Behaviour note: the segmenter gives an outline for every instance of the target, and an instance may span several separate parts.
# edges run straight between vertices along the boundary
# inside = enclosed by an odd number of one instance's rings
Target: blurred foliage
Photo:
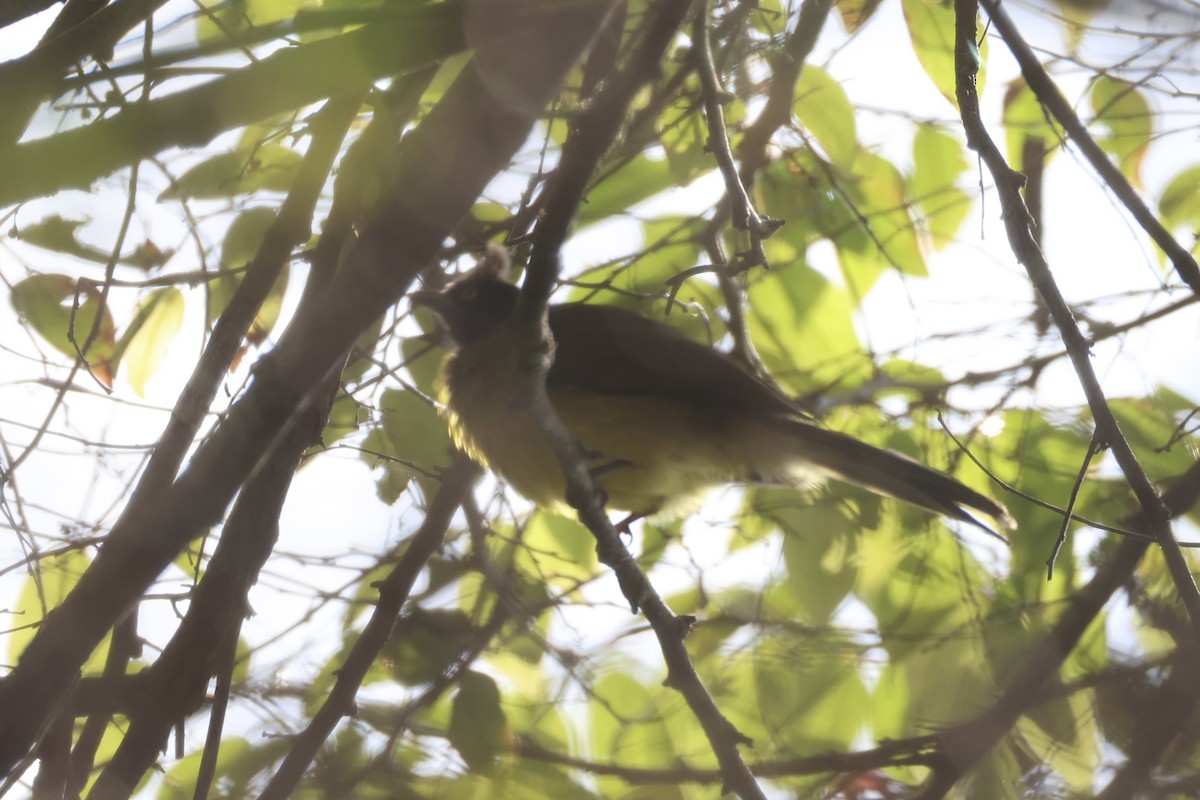
[[[921,348],[879,353],[871,342],[872,300],[938,280],[944,251],[969,239],[980,207],[974,161],[949,105],[939,119],[900,115],[903,145],[864,138],[865,122],[881,112],[858,101],[855,86],[897,66],[865,54],[870,70],[850,75],[838,59],[805,65],[749,195],[758,211],[786,224],[763,245],[770,265],[719,281],[710,267],[719,249],[744,250],[745,235],[716,224],[716,209],[690,210],[691,192],[716,172],[690,40],[680,35],[660,73],[636,98],[625,137],[600,162],[575,223],[578,234],[627,238],[626,254],[600,263],[569,260],[558,300],[612,304],[657,318],[696,340],[726,349],[743,337],[779,388],[820,412],[829,426],[932,464],[1005,501],[1019,524],[1006,548],[922,512],[838,483],[808,493],[760,486],[727,495],[701,519],[633,528],[636,554],[676,611],[698,617],[687,647],[718,706],[755,745],[747,760],[778,767],[769,780],[783,797],[911,797],[929,769],[881,756],[875,767],[851,774],[803,757],[833,757],[889,740],[909,740],[973,718],[993,704],[1116,545],[1080,521],[1067,526],[1050,582],[1045,575],[1062,516],[1022,498],[1022,493],[1062,506],[1071,494],[1093,427],[1087,407],[1037,405],[1045,349],[1027,313],[998,334],[1026,348],[1028,359],[989,373],[924,362]],[[722,795],[715,758],[691,712],[672,688],[640,617],[628,615],[585,530],[573,520],[535,510],[491,482],[478,510],[456,517],[444,549],[432,558],[366,678],[357,704],[306,773],[296,798],[716,798]],[[156,158],[155,192],[138,194],[131,245],[83,216],[37,202],[13,211],[12,258],[3,267],[8,294],[39,367],[60,379],[77,359],[106,389],[146,397],[156,376],[195,357],[176,340],[203,340],[230,306],[301,168],[309,107],[226,132],[204,147],[182,136]],[[449,439],[431,397],[443,350],[432,319],[402,307],[376,321],[349,358],[326,431],[305,463],[351,448],[358,481],[366,468],[397,523],[374,551],[291,558],[311,573],[280,581],[305,598],[318,664],[289,685],[283,659],[256,642],[241,651],[233,702],[244,711],[221,743],[212,798],[255,797],[291,747],[285,731],[300,730],[321,707],[451,459]],[[1155,553],[1127,580],[1128,603],[1108,606],[994,747],[947,796],[959,798],[1089,797],[1125,759],[1146,723],[1141,713],[1172,667],[1184,622],[1168,572]],[[253,73],[263,30],[282,48],[374,24],[387,14],[455,4],[228,0],[181,12],[179,62],[202,73],[210,55],[244,59],[231,72]],[[734,153],[762,107],[797,21],[791,4],[720,7],[712,23]],[[585,105],[575,73],[520,159],[470,213],[444,267],[462,267],[486,240],[526,234],[538,215],[537,170],[552,170]],[[826,34],[853,56],[856,32],[901,17],[920,89],[954,102],[953,5],[922,0],[845,0]],[[1151,89],[1114,69],[1097,69],[1069,100],[1087,111],[1098,143],[1138,188],[1159,131]],[[1165,487],[1196,463],[1198,401],[1164,385],[1142,397],[1113,398],[1113,412],[1150,477]],[[42,545],[4,569],[23,576],[4,656],[14,664],[44,617],[69,593],[91,557],[93,542],[55,549]],[[1022,78],[1005,85],[996,131],[1018,171],[1035,139],[1048,160],[1063,136]],[[86,90],[63,85],[51,113],[66,134],[125,107],[125,96],[171,77],[126,48],[109,97],[87,114],[62,102]],[[276,279],[231,367],[230,391],[251,374],[239,360],[288,324],[312,249]],[[1160,217],[1193,248],[1200,225],[1200,165],[1185,163],[1155,186]],[[1075,513],[1120,527],[1137,508],[1118,472],[1101,456],[1084,477]],[[202,737],[191,737],[143,796],[190,797],[200,773]],[[355,205],[379,202],[387,157],[367,150],[337,165],[355,183]],[[1200,717],[1193,709],[1160,766],[1165,774],[1200,774]],[[467,58],[454,52],[422,91],[409,126],[434,113]],[[387,80],[379,82],[346,143],[395,112]],[[653,4],[630,0],[616,42],[622,59],[636,43]],[[106,221],[126,188],[104,178],[89,199]],[[938,424],[940,409],[973,455],[1016,495],[990,480],[953,445]],[[199,545],[177,563],[190,588],[210,554]],[[319,570],[338,571],[342,584],[318,591],[304,582]],[[115,716],[99,751],[101,766],[124,730]],[[83,677],[99,675],[108,645],[90,659]],[[959,263],[951,268],[975,271],[986,299],[986,266]],[[79,79],[94,93],[100,69]]]

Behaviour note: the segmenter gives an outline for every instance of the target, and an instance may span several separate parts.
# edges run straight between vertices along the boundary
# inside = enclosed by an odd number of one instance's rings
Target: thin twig
[[[695,619],[674,614],[654,589],[606,517],[602,496],[586,466],[581,447],[558,418],[545,393],[545,375],[551,361],[552,345],[545,320],[547,301],[558,274],[559,252],[597,164],[620,133],[628,106],[641,87],[658,72],[662,58],[689,11],[691,0],[673,0],[660,4],[644,36],[623,67],[596,97],[565,146],[548,195],[545,213],[537,227],[524,286],[511,322],[519,339],[521,376],[525,381],[527,409],[557,456],[567,485],[566,500],[577,511],[580,521],[595,535],[600,560],[614,570],[623,593],[634,610],[641,608],[657,637],[668,669],[667,685],[679,690],[702,726],[720,766],[724,785],[745,800],[766,798],[738,751],[738,745],[749,741],[726,719],[698,677],[683,639]]]
[[[1125,206],[1150,237],[1167,256],[1182,279],[1196,294],[1200,296],[1200,267],[1193,256],[1162,225],[1125,176],[1100,147],[1051,79],[998,0],[979,0],[996,29],[1021,67],[1023,77],[1042,105],[1050,111],[1104,182]]]
[[[428,560],[441,545],[452,517],[478,475],[478,467],[460,453],[454,463],[445,473],[441,487],[431,503],[425,518],[396,567],[380,585],[378,600],[370,619],[337,672],[337,679],[325,701],[313,716],[305,730],[293,738],[291,748],[273,777],[260,795],[258,800],[284,800],[291,796],[304,773],[336,724],[353,709],[355,696],[366,674],[387,641],[416,580]]]
[[[1104,523],[1079,515],[1022,491],[999,477],[985,466],[962,441],[950,429],[939,411],[936,416],[943,429],[959,449],[994,483],[1007,492],[1027,502],[1053,512],[1071,521],[1078,522],[1093,528],[1129,537],[1151,540],[1155,537],[1148,534]],[[1200,542],[1180,542],[1181,547],[1200,547]]]
[[[978,0],[956,0],[956,91],[969,147],[977,152],[991,173],[995,184],[1010,245],[1017,259],[1025,268],[1059,330],[1095,420],[1098,434],[1108,445],[1144,513],[1145,524],[1158,541],[1181,600],[1187,608],[1196,637],[1200,642],[1200,595],[1188,564],[1175,538],[1167,509],[1118,425],[1091,362],[1090,345],[1080,330],[1033,235],[1028,211],[1021,196],[1022,176],[1011,169],[988,133],[981,116],[975,82],[980,60],[975,41]]]
[[[1093,435],[1080,467],[1068,498],[1059,532],[1046,563],[1047,569],[1047,581],[1052,580],[1055,561],[1066,539],[1079,492],[1085,480],[1088,468],[1092,460],[1102,447],[1103,443],[1097,436]]]
[[[696,15],[693,31],[696,55],[699,60],[697,71],[701,80],[704,110],[709,132],[707,146],[714,156],[726,185],[726,193],[731,209],[731,220],[735,229],[746,232],[749,237],[749,250],[734,254],[735,265],[742,270],[755,266],[769,266],[762,243],[782,226],[783,222],[760,215],[753,206],[735,163],[724,120],[722,105],[732,97],[721,88],[713,60],[711,39],[708,28],[708,16],[709,6],[707,0],[702,0]]]

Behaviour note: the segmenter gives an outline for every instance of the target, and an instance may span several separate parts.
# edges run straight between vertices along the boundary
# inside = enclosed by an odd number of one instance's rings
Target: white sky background
[[[1030,312],[1030,285],[1007,246],[994,193],[975,206],[955,246],[927,256],[931,274],[927,281],[887,274],[866,300],[858,320],[861,334],[879,353],[902,347],[902,355],[956,373],[1014,364],[1029,353],[1029,340],[1002,335]],[[1179,281],[1161,271],[1151,246],[1073,152],[1056,155],[1046,173],[1046,253],[1065,296],[1073,303]],[[414,529],[422,515],[405,499],[389,508],[376,499],[374,474],[351,450],[322,455],[297,474],[281,523],[280,550],[315,556],[361,551],[361,566]],[[855,105],[941,121],[958,131],[955,111],[928,80],[913,53],[897,0],[889,0],[845,49],[839,22],[832,18],[812,60],[841,81]],[[136,455],[106,458],[98,474],[92,456],[59,455],[79,451],[76,443],[49,437],[16,475],[34,531],[55,535],[63,513],[67,519],[115,519],[125,482],[139,464]],[[1096,346],[1094,363],[1110,396],[1143,395],[1163,383],[1193,398],[1200,397],[1200,312],[1194,306],[1149,328]],[[151,382],[145,403],[165,411],[73,396],[53,426],[96,441],[147,445],[155,440],[200,348],[202,301],[193,292],[183,332],[170,353],[174,366]],[[22,330],[9,303],[0,307],[0,420],[11,448],[28,441],[28,434],[9,421],[40,425],[51,391],[26,382],[44,375],[37,363],[17,356],[39,345],[56,363],[65,360]],[[254,644],[274,637],[305,614],[314,588],[334,589],[352,577],[348,572],[277,559],[250,597],[258,615],[246,622],[242,634]],[[729,560],[721,536],[707,540],[698,528],[719,523],[729,495],[716,498],[690,525],[687,558],[680,552],[653,576],[665,594],[690,582],[691,557],[702,566],[719,564],[732,584],[777,567],[774,546],[751,548]],[[341,642],[333,640],[342,608],[333,604],[260,657],[255,668],[278,663],[281,679],[306,683]],[[1144,195],[1153,206],[1165,182],[1184,167],[1200,162],[1193,98],[1179,100],[1171,122],[1182,131],[1155,143],[1143,164]],[[91,197],[69,194],[30,204],[17,219],[27,225],[56,212],[70,219],[82,207],[93,217],[85,236],[100,247],[109,247],[126,197],[121,181],[106,184],[114,199],[102,217]],[[619,223],[589,228],[567,244],[564,260],[570,272],[637,250],[637,225]],[[626,623],[629,617],[613,580],[600,579],[588,595],[609,605],[562,630],[567,639],[594,643]],[[194,270],[176,208],[165,202],[134,225],[125,251],[149,236],[162,247],[184,247],[168,270]],[[16,243],[0,240],[0,273],[12,283],[26,276],[25,267],[98,277],[98,269]],[[906,169],[912,132],[889,112],[858,115],[859,140]],[[1017,72],[1001,42],[992,41],[983,103],[993,137],[1003,143],[999,109],[1005,86]],[[712,175],[632,211],[644,215],[706,209],[722,189]],[[1043,377],[1037,398],[1017,397],[1040,406],[1076,406],[1084,399],[1065,359]],[[1061,27],[1025,10],[1012,9],[1028,38],[1054,52],[1064,49]],[[36,41],[49,15],[0,31],[0,58],[23,53]],[[1183,295],[1183,290],[1097,309],[1096,315],[1118,324]],[[174,629],[174,612],[166,602],[144,604],[142,634],[161,645]],[[19,568],[0,575],[0,610],[12,608],[26,576]],[[1137,41],[1109,36],[1091,61],[1106,64]],[[0,569],[23,557],[10,531],[0,530]],[[1064,93],[1073,102],[1084,93],[1086,74],[1056,74]],[[934,335],[993,324],[998,334],[942,340]],[[135,292],[113,292],[116,320],[128,319]],[[840,284],[830,250],[815,249],[816,266]],[[1119,25],[1143,28],[1142,6],[1127,6]],[[977,399],[956,396],[957,405],[982,408],[995,398],[986,392]],[[1196,17],[1177,16],[1168,29],[1200,28]],[[160,584],[160,591],[183,592],[186,587],[182,575]],[[41,112],[33,136],[47,135],[54,117]],[[141,403],[118,374],[116,397]],[[189,749],[201,742],[203,718],[190,725]],[[292,300],[303,281],[304,266],[293,266]],[[245,365],[226,384],[234,394],[245,379]],[[191,35],[184,26],[169,37],[184,42]],[[632,639],[625,646],[654,646],[650,639]],[[180,166],[194,157],[183,154],[167,161]],[[161,187],[140,197],[148,207]],[[1196,76],[1182,91],[1200,92]],[[1153,93],[1151,102],[1161,108],[1164,97]],[[77,382],[88,390],[95,388],[85,376]],[[145,168],[147,182],[162,177]],[[0,636],[0,663],[8,650]]]

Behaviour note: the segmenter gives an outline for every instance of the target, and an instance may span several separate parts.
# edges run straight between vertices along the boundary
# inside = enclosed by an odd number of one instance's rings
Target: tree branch
[[[39,140],[0,149],[0,170],[6,179],[0,183],[0,207],[67,188],[81,188],[123,166],[171,147],[203,146],[219,133],[355,90],[383,76],[404,73],[463,49],[462,22],[455,3],[421,6],[420,10],[343,34],[284,49],[222,78],[150,102],[131,105],[106,119]]]
[[[441,546],[452,516],[462,503],[479,473],[479,468],[461,452],[444,475],[442,485],[431,503],[424,520],[396,566],[379,587],[379,597],[370,619],[338,670],[337,679],[327,698],[303,732],[292,738],[292,747],[258,800],[288,800],[313,759],[337,723],[354,709],[354,698],[365,676],[386,643],[415,581],[428,560]]]
[[[220,540],[180,626],[157,661],[145,671],[147,684],[129,715],[129,728],[96,785],[103,797],[128,796],[155,759],[172,726],[199,707],[210,676],[218,666],[212,658],[236,641],[248,592],[270,554],[278,534],[278,516],[303,451],[318,440],[334,398],[335,379],[329,391],[319,392],[303,419],[297,418],[246,484],[227,521]],[[314,137],[307,158],[314,162],[308,170],[317,189],[323,185],[348,128],[361,107],[363,97],[360,93],[332,100],[313,121]],[[315,264],[304,293],[319,292],[332,276],[332,271]],[[154,482],[143,479],[134,498],[143,497]],[[326,231],[331,240],[348,234],[348,225],[345,230]],[[152,475],[153,458],[145,476]],[[146,502],[131,500],[130,507]],[[324,260],[337,259],[331,252]]]
[[[212,435],[200,446],[186,471],[141,516],[119,520],[98,555],[63,604],[51,612],[11,673],[0,682],[0,772],[7,771],[28,752],[42,725],[54,716],[86,657],[189,540],[220,520],[227,505],[290,417],[307,404],[310,393],[330,375],[358,335],[405,291],[419,270],[425,267],[492,177],[505,167],[603,19],[608,5],[597,0],[562,6],[537,3],[504,5],[503,11],[514,18],[513,26],[481,25],[475,63],[464,69],[439,103],[406,138],[402,157],[381,201],[319,306],[287,328],[275,349],[256,364],[254,381]],[[495,81],[507,78],[511,82],[501,94]],[[491,59],[486,70],[478,66],[481,56]]]
[[[1114,593],[1127,582],[1150,546],[1149,539],[1128,537],[1121,541],[1108,560],[1101,564],[1090,581],[1072,596],[1066,609],[1053,628],[1023,659],[1024,666],[991,708],[973,719],[942,732],[939,737],[943,757],[921,796],[921,800],[936,800],[945,796],[962,775],[1006,734],[1017,720],[1041,695],[1047,682],[1059,669]],[[1173,516],[1184,515],[1200,498],[1200,462],[1197,462],[1165,491],[1164,500]],[[1142,523],[1145,512],[1141,512],[1128,522],[1127,527],[1137,529]]]
[[[698,60],[697,71],[701,81],[704,112],[709,132],[707,146],[714,156],[726,186],[726,197],[730,207],[730,216],[734,229],[748,232],[750,243],[749,250],[734,254],[735,269],[747,269],[754,266],[768,266],[762,243],[774,233],[784,222],[760,216],[755,209],[735,163],[723,116],[722,106],[726,95],[720,85],[713,59],[711,40],[708,28],[708,1],[702,0],[693,29],[694,53]]]
[[[1096,422],[1097,433],[1111,449],[1120,468],[1142,508],[1144,523],[1158,541],[1179,594],[1189,613],[1198,643],[1200,639],[1200,594],[1172,530],[1168,510],[1118,426],[1090,361],[1090,345],[1079,329],[1070,310],[1032,233],[1028,211],[1020,195],[1022,177],[1008,166],[982,122],[975,85],[979,54],[975,43],[978,0],[956,0],[956,91],[969,147],[977,151],[993,176],[997,189],[1010,246],[1019,263],[1024,266],[1059,330]]]
[[[546,211],[535,232],[531,258],[514,320],[521,347],[520,367],[525,384],[528,409],[557,456],[567,485],[566,499],[596,538],[600,559],[614,570],[624,594],[634,610],[641,609],[655,632],[668,669],[667,684],[680,691],[700,722],[718,760],[725,785],[742,798],[765,797],[738,752],[738,744],[749,742],[723,715],[695,673],[684,640],[693,618],[676,616],[662,600],[618,536],[604,512],[603,498],[586,466],[582,448],[558,418],[545,392],[545,375],[550,365],[553,345],[546,320],[546,305],[557,276],[559,252],[595,167],[620,133],[627,107],[640,87],[658,73],[661,60],[691,7],[691,0],[673,0],[661,4],[646,34],[626,65],[597,96],[566,144],[545,205]]]
[[[1200,267],[1193,256],[1162,225],[1121,171],[1102,150],[1054,83],[998,0],[979,0],[996,29],[1021,67],[1023,77],[1040,102],[1062,126],[1093,168],[1172,263],[1179,275],[1195,294],[1200,295]]]

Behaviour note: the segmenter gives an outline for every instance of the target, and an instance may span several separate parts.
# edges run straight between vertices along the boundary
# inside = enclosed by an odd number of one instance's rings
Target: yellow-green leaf
[[[1153,135],[1153,114],[1148,103],[1140,89],[1127,82],[1101,75],[1091,85],[1090,100],[1095,116],[1094,121],[1107,129],[1106,134],[1098,137],[1099,144],[1115,158],[1120,169],[1133,183],[1140,184],[1140,167],[1142,159]]]
[[[616,214],[622,214],[633,206],[674,185],[677,181],[669,163],[665,159],[653,160],[644,155],[638,155],[610,174],[606,165],[601,167],[602,180],[588,191],[584,204],[580,206],[578,223],[581,228],[589,224],[607,219]]]
[[[1159,199],[1159,210],[1166,224],[1172,228],[1186,228],[1193,234],[1200,232],[1200,166],[1192,166],[1177,174],[1167,185]]]
[[[749,286],[749,327],[760,354],[775,378],[797,394],[831,385],[865,378],[866,363],[859,368],[848,366],[847,357],[852,359],[860,350],[851,315],[852,305],[845,292],[832,285],[821,275],[802,263],[758,275]]]
[[[164,287],[148,294],[140,303],[133,322],[122,339],[123,351],[120,355],[120,362],[124,365],[126,378],[138,396],[144,396],[146,383],[157,371],[182,325],[185,307],[184,298],[181,292],[173,287]]]
[[[100,292],[90,285],[80,288],[74,279],[66,275],[47,274],[32,276],[14,285],[11,294],[11,302],[21,318],[50,344],[61,352],[73,358],[79,355],[75,346],[84,347],[93,328],[101,302]],[[92,374],[106,386],[112,386],[112,361],[115,350],[115,328],[111,314],[106,305],[101,313],[96,335],[84,353]],[[72,310],[78,296],[79,308]]]
[[[224,273],[208,285],[208,319],[211,324],[223,313],[244,277],[243,270],[254,257],[276,215],[271,208],[251,208],[239,214],[230,225],[222,242],[221,263]],[[289,277],[290,270],[285,267],[260,307],[246,334],[247,341],[255,346],[264,342],[278,320]]]
[[[1009,163],[1018,171],[1025,171],[1026,144],[1031,140],[1041,140],[1036,152],[1042,153],[1046,161],[1059,150],[1059,145],[1064,139],[1064,134],[1058,126],[1051,122],[1049,115],[1022,77],[1018,77],[1011,82],[1006,91],[1003,106],[1003,119]]]
[[[825,71],[813,65],[805,65],[796,87],[794,105],[794,112],[802,124],[816,139],[834,164],[845,170],[851,169],[859,149],[854,111],[842,85]]]
[[[499,688],[490,676],[474,671],[467,671],[459,680],[458,692],[454,697],[448,733],[450,741],[471,770],[484,771],[489,769],[506,747],[508,742],[506,717],[500,703],[501,699]]]
[[[90,563],[90,557],[81,549],[71,549],[56,555],[44,556],[34,566],[36,573],[26,577],[12,613],[6,615],[6,628],[11,629],[8,635],[7,664],[15,664],[37,632],[46,612],[56,609],[66,598]]]
[[[159,200],[191,198],[196,199],[210,199],[229,198],[261,190],[288,191],[301,158],[297,152],[279,145],[267,144],[251,152],[233,152],[216,155],[187,170],[173,185],[159,196]]]
[[[952,3],[932,2],[925,0],[901,0],[915,54],[938,90],[956,107],[955,15]],[[985,38],[979,46],[980,65],[976,78],[977,91],[982,94],[985,82],[987,43]]]
[[[971,209],[971,198],[958,185],[959,178],[968,167],[962,144],[959,139],[938,126],[924,124],[918,127],[913,146],[913,172],[909,180],[908,191],[923,214],[925,228],[935,247],[940,248],[951,242]]]
[[[449,464],[451,445],[445,424],[425,401],[407,390],[386,390],[380,402],[383,425],[370,433],[363,444],[363,457],[369,464],[385,469],[378,486],[379,498],[390,504],[396,501],[412,479],[416,478],[426,497],[432,497],[437,485],[435,475],[439,469]]]

